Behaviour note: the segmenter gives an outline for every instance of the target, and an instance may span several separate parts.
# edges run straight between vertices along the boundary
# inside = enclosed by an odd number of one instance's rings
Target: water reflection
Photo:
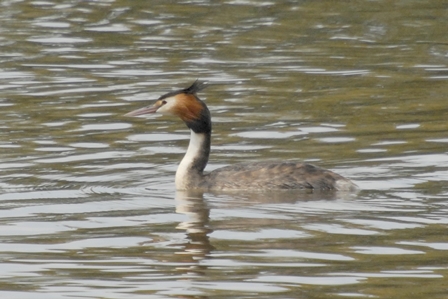
[[[203,196],[203,193],[191,191],[176,191],[176,212],[187,216],[187,220],[180,223],[175,227],[178,229],[185,230],[188,243],[182,244],[183,250],[180,252],[176,252],[176,254],[182,255],[185,262],[195,264],[187,268],[193,270],[197,273],[201,273],[198,268],[200,261],[206,258],[214,248],[211,244],[209,237],[209,234],[213,232],[209,225],[210,209]]]

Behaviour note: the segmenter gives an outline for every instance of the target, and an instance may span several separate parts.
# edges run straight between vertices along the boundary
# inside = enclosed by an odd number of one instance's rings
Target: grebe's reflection
[[[181,229],[186,231],[186,235],[188,242],[184,244],[183,251],[176,253],[179,254],[183,254],[186,262],[200,261],[206,257],[214,248],[210,243],[208,235],[212,230],[209,226],[209,221],[210,209],[205,201],[204,202],[203,194],[199,192],[189,191],[176,191],[176,213],[184,214],[188,216],[187,220],[178,224],[176,228]]]

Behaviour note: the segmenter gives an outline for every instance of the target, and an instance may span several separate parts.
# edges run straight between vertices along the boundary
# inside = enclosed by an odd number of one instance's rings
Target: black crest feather
[[[208,83],[197,80],[189,87],[184,89],[183,92],[187,94],[195,94],[200,91],[206,88]]]
[[[167,93],[163,95],[158,99],[160,100],[166,98],[182,93],[195,95],[198,92],[202,90],[207,87],[207,83],[202,81],[196,80],[192,85],[187,88],[170,92]]]

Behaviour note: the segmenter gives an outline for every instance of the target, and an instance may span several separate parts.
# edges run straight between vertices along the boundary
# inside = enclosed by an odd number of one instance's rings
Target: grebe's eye
[[[162,105],[165,105],[167,102],[168,101],[162,100]]]

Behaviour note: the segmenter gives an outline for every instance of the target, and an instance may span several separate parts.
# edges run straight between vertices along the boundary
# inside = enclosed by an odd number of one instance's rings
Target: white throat
[[[196,169],[194,167],[195,162],[201,159],[203,154],[204,150],[203,148],[207,138],[205,134],[197,133],[191,130],[191,135],[189,145],[186,153],[178,167],[176,172],[175,183],[177,190],[185,190],[190,189],[194,186],[200,184],[202,177],[202,171],[200,172]]]

